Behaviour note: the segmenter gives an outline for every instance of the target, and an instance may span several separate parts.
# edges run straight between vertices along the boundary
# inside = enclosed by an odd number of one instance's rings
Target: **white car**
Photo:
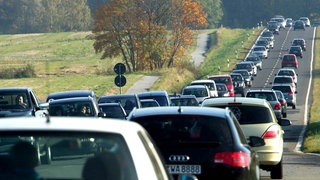
[[[308,17],[300,17],[299,20],[302,20],[305,24],[306,27],[310,27],[311,25],[310,21]]]
[[[190,85],[206,85],[209,89],[211,98],[212,97],[218,97],[218,92],[216,86],[216,84],[214,80],[204,79],[206,80],[195,80],[190,83]]]
[[[210,93],[210,92],[209,88],[205,85],[189,85],[187,86],[186,86],[182,89],[181,94],[184,95],[195,95],[197,100],[198,100],[199,104],[201,104],[203,100],[210,98],[211,98]]]
[[[268,49],[267,51],[266,47],[262,46],[254,46],[251,51],[251,55],[256,56],[258,56],[263,59],[267,59],[268,57]]]
[[[298,74],[296,73],[294,69],[290,68],[282,68],[278,70],[278,72],[274,75],[279,76],[292,76],[293,79],[295,84],[296,84],[297,87],[297,83],[298,77],[297,79]]]
[[[17,157],[23,158],[18,162],[14,161],[14,168],[23,168],[24,165],[34,169],[39,176],[44,179],[119,179],[142,180],[171,180],[172,178],[164,164],[163,158],[159,153],[154,143],[145,129],[137,123],[127,121],[95,118],[65,117],[29,118],[21,118],[3,118],[0,122],[0,149],[2,157],[2,161]],[[22,179],[26,179],[23,173],[19,174],[23,169],[12,175],[12,170],[8,169],[0,174],[0,179],[12,179],[13,176],[18,176]],[[0,165],[6,163],[0,161]],[[187,178],[181,176],[178,178]],[[11,158],[4,158],[8,156]],[[40,162],[40,165],[36,165]]]
[[[269,46],[272,50],[274,47],[274,40],[272,38],[268,37],[260,37],[260,39],[264,39],[268,40],[269,44]]]

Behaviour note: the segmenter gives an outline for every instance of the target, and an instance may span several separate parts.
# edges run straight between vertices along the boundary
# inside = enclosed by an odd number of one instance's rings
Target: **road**
[[[312,51],[313,45],[314,28],[309,28],[305,31],[295,31],[287,29],[279,32],[281,33],[275,36],[275,41],[274,48],[269,53],[269,58],[264,60],[263,61],[263,70],[258,73],[253,82],[253,89],[265,89],[271,88],[271,83],[275,74],[281,66],[281,58],[283,54],[287,53],[293,39],[298,37],[303,38],[307,41],[307,51],[304,52],[304,57],[298,60],[299,62],[299,67],[296,71],[298,74],[298,84],[297,103],[296,109],[289,108],[287,119],[292,120],[292,125],[284,128],[285,133],[284,136],[284,155],[283,159],[284,171],[284,179],[289,180],[293,180],[306,179],[311,180],[316,179],[320,179],[320,171],[318,171],[320,164],[320,156],[316,154],[303,154],[300,150],[307,121],[310,105],[312,98],[310,93],[311,73],[312,72],[311,65],[313,57]],[[261,179],[265,180],[270,179],[270,175],[265,171],[261,171]]]
[[[313,37],[315,32],[315,28],[307,28],[306,31],[295,31],[288,29],[281,31],[279,35],[276,34],[274,48],[269,53],[269,58],[264,60],[263,61],[263,70],[259,71],[257,75],[254,79],[252,89],[257,89],[270,88],[274,76],[281,65],[281,59],[282,55],[288,52],[292,39],[297,37],[304,38],[307,43],[307,51],[304,52],[304,57],[299,60],[299,67],[297,71],[298,75],[298,83],[297,104],[296,109],[289,108],[287,119],[292,120],[292,125],[284,128],[285,133],[284,136],[284,154],[283,158],[284,176],[284,180],[313,180],[320,179],[320,156],[317,154],[306,154],[301,152],[300,150],[303,139],[305,129],[308,119],[309,110],[312,99],[312,95],[310,94],[310,90],[312,66],[311,67],[313,56],[312,52],[313,46]],[[135,84],[136,88],[132,87],[127,92],[135,93],[148,90],[159,77],[144,77]],[[194,65],[200,65],[204,59],[203,56],[204,49],[200,49],[206,47],[206,35],[199,35],[198,40],[199,42],[196,48],[201,48],[194,51],[199,55],[193,54],[192,57],[197,59],[193,59]],[[269,172],[261,170],[261,180],[269,180],[270,176]]]

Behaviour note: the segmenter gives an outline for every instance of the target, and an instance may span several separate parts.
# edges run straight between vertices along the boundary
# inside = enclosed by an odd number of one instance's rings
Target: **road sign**
[[[118,74],[119,75],[121,75],[125,73],[126,71],[125,65],[122,63],[117,63],[114,67],[114,72]]]
[[[121,75],[118,75],[116,76],[114,81],[117,86],[120,87],[124,86],[126,84],[126,80],[125,76]]]

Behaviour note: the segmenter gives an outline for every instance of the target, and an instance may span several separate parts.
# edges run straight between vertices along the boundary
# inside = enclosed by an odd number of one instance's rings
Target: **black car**
[[[233,113],[228,109],[201,107],[182,107],[172,106],[170,107],[158,107],[156,111],[151,108],[136,109],[129,115],[128,120],[136,122],[142,125],[149,133],[154,140],[164,158],[169,171],[175,177],[181,174],[194,174],[199,179],[259,179],[259,159],[252,147],[261,146],[265,143],[261,137],[250,137],[249,145],[238,122]]]
[[[41,108],[40,107],[39,102],[32,88],[25,87],[15,87],[11,88],[0,88],[0,118],[9,117],[27,116],[31,117],[36,116],[40,116],[44,113],[46,113],[46,111]]]
[[[297,46],[291,46],[289,50],[289,54],[294,54],[298,57],[302,58],[303,56],[303,51],[300,45],[295,45]]]
[[[300,29],[305,30],[305,24],[302,20],[298,20],[294,22],[293,29],[294,30]]]
[[[154,90],[156,91],[152,91],[142,92],[137,94],[139,99],[141,100],[142,99],[154,99],[158,102],[160,106],[170,106],[171,102],[170,103],[170,98],[167,92],[163,90]]]
[[[98,100],[98,104],[105,103],[120,103],[125,110],[127,115],[131,112],[133,108],[141,108],[141,104],[137,95],[138,94],[116,94],[114,95],[110,95],[100,96]]]
[[[66,91],[56,92],[52,93],[47,96],[46,102],[49,102],[51,100],[61,99],[65,98],[80,97],[89,97],[96,98],[95,93],[93,91],[89,90],[69,90],[71,91]]]
[[[95,99],[91,97],[75,97],[71,98],[68,98],[53,100],[49,102],[49,114],[52,116],[75,116],[94,117],[102,117],[104,116],[103,112],[99,111],[98,106],[98,105]]]

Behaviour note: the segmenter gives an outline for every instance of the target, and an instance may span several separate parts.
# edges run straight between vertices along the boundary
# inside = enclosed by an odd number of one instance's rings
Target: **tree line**
[[[12,1],[0,0],[0,33],[7,33],[11,34],[24,33],[38,33],[72,31],[92,31],[92,35],[87,37],[94,40],[93,48],[97,53],[101,53],[101,59],[105,59],[109,57],[121,56],[129,72],[133,72],[141,70],[151,70],[166,67],[172,67],[181,60],[187,47],[192,44],[193,31],[198,29],[211,28],[222,26],[234,28],[250,28],[255,26],[261,22],[266,23],[269,19],[275,15],[281,15],[295,19],[304,16],[308,16],[311,20],[315,20],[319,19],[319,14],[320,2],[316,0],[235,0],[131,0],[16,0]]]

